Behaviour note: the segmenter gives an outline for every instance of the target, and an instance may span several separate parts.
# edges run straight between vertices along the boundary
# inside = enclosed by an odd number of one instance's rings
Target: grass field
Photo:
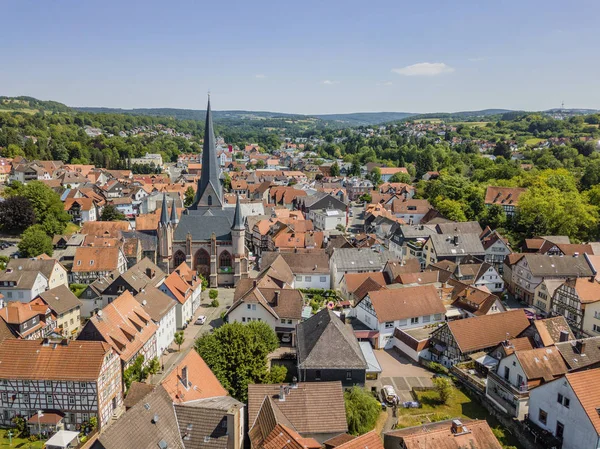
[[[493,430],[503,446],[513,446],[520,447],[519,442],[502,428],[497,420],[488,413],[486,409],[475,400],[472,400],[470,396],[460,389],[454,387],[452,395],[446,404],[439,404],[438,393],[432,390],[420,392],[416,392],[417,400],[422,404],[422,408],[412,409],[398,409],[398,428],[409,427],[458,417],[474,419],[485,419]]]
[[[460,122],[450,123],[451,125],[456,126],[462,125],[467,126],[480,127],[484,127],[491,122],[481,121],[477,122],[473,121],[474,122],[465,121],[467,122]]]
[[[30,449],[41,449],[43,446],[43,442],[39,441],[34,442],[30,442],[26,439],[18,438],[12,438],[12,446],[9,441],[9,438],[5,436],[6,431],[1,431],[2,436],[0,439],[0,448],[7,448]]]
[[[538,138],[530,138],[525,141],[525,144],[529,146],[534,146],[539,144],[539,143],[544,141],[546,139]]]
[[[65,229],[64,234],[67,235],[73,234],[79,231],[80,229],[81,228],[77,225],[73,223],[68,223]]]

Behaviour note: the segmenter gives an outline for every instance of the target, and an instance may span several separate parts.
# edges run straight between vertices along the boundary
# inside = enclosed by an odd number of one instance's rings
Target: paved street
[[[0,244],[3,243],[8,242],[6,243],[11,243],[13,244],[7,247],[8,248],[2,249],[0,247],[0,255],[5,256],[11,257],[14,252],[18,251],[17,245],[20,240],[20,239],[13,237],[0,237]]]
[[[156,384],[160,382],[173,368],[178,363],[182,360],[189,350],[193,350],[193,346],[196,339],[200,336],[223,324],[220,317],[221,313],[231,306],[233,300],[234,288],[218,288],[219,294],[218,298],[219,302],[219,307],[215,308],[209,306],[211,300],[208,298],[208,289],[202,293],[202,304],[196,312],[191,323],[184,331],[185,340],[179,352],[176,343],[172,343],[167,354],[163,355],[160,361],[164,366],[164,370],[156,375],[152,376],[151,383]],[[207,316],[205,325],[194,325],[196,318],[201,315]]]
[[[356,234],[364,232],[364,207],[363,206],[359,207],[350,207],[350,211],[352,212],[352,216],[349,219],[348,231]]]

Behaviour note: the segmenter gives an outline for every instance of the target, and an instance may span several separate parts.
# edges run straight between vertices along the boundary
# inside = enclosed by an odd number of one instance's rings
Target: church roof
[[[191,235],[193,241],[209,241],[213,232],[215,233],[217,240],[231,240],[231,231],[234,212],[233,208],[223,208],[225,209],[215,208],[217,209],[197,210],[188,210],[187,213],[182,214],[180,221],[175,230],[174,237],[174,241],[185,241],[188,231]]]
[[[239,194],[237,197],[235,211],[234,215],[233,222],[232,230],[245,230],[243,215],[241,210]]]
[[[168,216],[166,193],[163,196],[162,204],[161,213],[159,224],[163,226],[167,225],[169,223]]]

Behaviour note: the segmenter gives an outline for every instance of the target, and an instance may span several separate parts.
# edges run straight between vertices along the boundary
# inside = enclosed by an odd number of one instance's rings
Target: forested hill
[[[45,111],[54,113],[57,112],[66,112],[64,113],[74,112],[71,108],[61,103],[54,101],[44,101],[31,97],[24,96],[12,97],[0,96],[0,111],[10,112],[13,111],[17,112],[34,113]]]

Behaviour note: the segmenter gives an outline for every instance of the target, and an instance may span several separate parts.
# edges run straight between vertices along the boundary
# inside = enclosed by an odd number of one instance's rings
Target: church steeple
[[[208,101],[205,126],[204,138],[202,154],[202,165],[201,174],[194,202],[191,208],[196,209],[200,207],[214,206],[223,207],[223,191],[219,176],[220,170],[216,152],[216,141],[214,133],[211,107],[210,102],[210,95]]]
[[[163,195],[162,206],[160,219],[159,224],[160,226],[164,226],[168,225],[169,222],[168,217],[168,212],[166,196],[166,191]]]
[[[179,220],[177,215],[176,206],[176,202],[177,201],[173,200],[170,218],[170,221],[171,225],[175,225],[178,224]]]
[[[244,222],[243,219],[243,215],[241,211],[240,200],[239,195],[237,195],[236,205],[235,210],[232,227],[231,229],[234,230],[245,230]]]

